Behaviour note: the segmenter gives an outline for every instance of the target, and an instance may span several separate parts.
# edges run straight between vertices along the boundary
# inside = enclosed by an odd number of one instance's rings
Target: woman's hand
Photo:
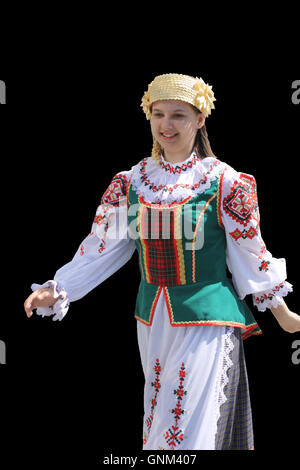
[[[300,316],[297,314],[293,312],[289,311],[287,314],[281,317],[277,318],[277,320],[281,327],[286,331],[290,333],[300,332]]]
[[[30,318],[33,314],[32,310],[39,307],[48,307],[54,305],[58,299],[58,298],[54,299],[54,288],[40,288],[35,291],[25,300],[24,307],[26,313],[28,318]]]
[[[275,308],[273,307],[272,306],[271,310],[273,314],[284,331],[291,333],[300,332],[300,316],[297,314],[289,310],[285,302],[283,302],[283,304]]]

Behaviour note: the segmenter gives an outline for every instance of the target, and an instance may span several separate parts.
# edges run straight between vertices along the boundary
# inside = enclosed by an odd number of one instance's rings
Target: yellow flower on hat
[[[206,117],[211,114],[211,109],[215,109],[213,102],[217,100],[214,98],[214,94],[212,90],[212,87],[207,84],[200,78],[196,77],[196,81],[193,87],[193,89],[197,91],[197,94],[195,98],[195,105],[204,115]]]
[[[142,106],[144,112],[145,112],[147,120],[148,120],[151,118],[150,103],[150,90],[149,92],[150,85],[148,88],[148,91],[145,92],[143,98],[142,97],[142,102],[141,106]]]

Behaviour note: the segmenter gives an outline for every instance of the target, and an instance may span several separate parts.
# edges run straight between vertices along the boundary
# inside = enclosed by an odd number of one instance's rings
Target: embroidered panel
[[[116,175],[115,175],[112,180],[106,191],[104,193],[101,199],[101,204],[110,204],[114,206],[119,206],[119,198],[122,196],[126,196],[127,187],[129,181],[125,174],[120,173]]]
[[[231,237],[236,241],[240,239],[240,238],[247,239],[245,238],[253,239],[259,232],[259,230],[253,227],[251,227],[247,230],[245,229],[242,231],[240,231],[238,227],[234,230],[235,231],[230,232]]]
[[[184,432],[179,425],[180,420],[185,411],[182,406],[182,402],[187,392],[184,387],[184,382],[186,375],[186,371],[184,362],[183,361],[178,374],[179,376],[179,386],[173,392],[177,399],[175,407],[169,411],[174,415],[174,424],[169,427],[167,431],[163,435],[165,440],[169,447],[168,450],[173,450],[180,445],[185,437]]]
[[[161,367],[158,357],[153,368],[155,372],[155,381],[150,383],[153,388],[154,386],[154,391],[155,391],[153,399],[151,401],[151,405],[150,412],[149,416],[145,419],[145,424],[147,431],[148,432],[144,432],[143,440],[145,445],[146,444],[149,438],[150,433],[154,415],[154,411],[157,404],[157,400],[159,392],[161,387],[160,378],[161,371]]]
[[[140,162],[139,169],[140,183],[149,188],[153,193],[161,191],[171,193],[175,190],[180,187],[189,190],[193,191],[197,190],[202,186],[206,184],[210,179],[212,179],[216,169],[221,165],[221,161],[217,160],[217,159],[213,162],[212,162],[207,170],[202,172],[202,175],[199,179],[196,184],[187,184],[181,183],[170,185],[165,184],[165,181],[162,185],[150,180],[150,179],[147,173],[147,166],[149,163],[149,159],[145,158]],[[188,166],[175,167],[175,169],[169,165],[164,165],[164,170],[168,171],[172,168],[171,174],[179,174],[188,168]],[[197,163],[200,159],[195,159],[192,164]]]
[[[172,174],[179,174],[183,172],[185,172],[189,169],[193,168],[193,166],[200,162],[200,159],[195,154],[191,156],[191,157],[187,162],[180,165],[181,164],[173,164],[166,161],[162,158],[162,155],[160,158],[160,163],[161,169],[166,170],[164,171],[169,172]]]
[[[223,199],[223,209],[233,220],[245,226],[249,223],[253,217],[259,223],[259,215],[257,199],[256,182],[254,178],[242,173],[241,172],[240,181],[235,181],[228,196]]]

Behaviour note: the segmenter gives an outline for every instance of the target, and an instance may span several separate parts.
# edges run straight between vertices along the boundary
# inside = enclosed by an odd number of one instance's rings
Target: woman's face
[[[188,157],[193,149],[194,142],[198,129],[202,127],[205,121],[203,114],[199,113],[193,109],[193,106],[185,102],[177,100],[163,100],[152,103],[152,110],[150,122],[152,134],[164,150],[165,155],[171,158],[180,159],[180,155]]]

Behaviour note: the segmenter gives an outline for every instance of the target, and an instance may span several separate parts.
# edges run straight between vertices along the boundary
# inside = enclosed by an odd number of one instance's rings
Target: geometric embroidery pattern
[[[104,230],[104,234],[102,239],[100,241],[98,252],[101,253],[105,249],[107,233],[109,226],[109,221],[107,216],[106,218],[106,213],[107,213],[111,210],[111,206],[106,205],[101,205],[97,210],[96,214],[94,218],[94,223],[95,223],[99,226],[103,225]],[[92,232],[90,235],[94,234]]]
[[[228,196],[223,199],[223,209],[231,218],[242,225],[246,226],[252,218],[259,220],[256,186],[256,182],[254,178],[249,175],[241,173],[240,176],[240,181],[235,181]]]
[[[193,156],[188,162],[189,163],[184,163],[180,165],[175,166],[168,163],[164,164],[161,157],[160,158],[160,164],[161,168],[168,172],[172,174],[181,174],[179,173],[184,172],[188,169],[192,168],[196,163],[200,161],[200,160],[197,156]]]
[[[186,374],[184,362],[183,361],[180,369],[179,374],[180,379],[178,388],[174,392],[177,398],[177,400],[175,408],[169,411],[174,414],[175,418],[174,424],[164,433],[164,437],[169,447],[169,449],[174,450],[179,445],[180,445],[184,438],[184,433],[178,424],[181,418],[185,411],[182,407],[182,403],[183,397],[188,393],[184,388],[184,382]]]
[[[232,232],[230,232],[231,237],[235,240],[237,241],[240,238],[246,239],[247,238],[252,239],[258,234],[258,230],[253,227],[250,227],[248,230],[244,229],[245,230],[241,231],[237,228]]]
[[[140,163],[139,175],[141,176],[140,181],[144,186],[148,186],[149,189],[155,193],[161,190],[164,192],[172,193],[176,188],[181,187],[186,189],[190,189],[193,191],[200,187],[201,185],[207,183],[208,177],[221,163],[218,159],[210,164],[208,170],[203,172],[203,176],[201,178],[197,183],[193,184],[183,183],[179,183],[174,185],[162,184],[156,186],[153,181],[151,181],[147,174],[147,169],[148,159],[146,156]],[[177,170],[176,172],[181,173]],[[164,168],[167,169],[167,166]]]
[[[111,182],[107,189],[104,193],[101,199],[101,204],[110,204],[114,206],[119,206],[119,198],[126,195],[126,190],[128,183],[128,179],[125,174],[119,174],[115,176],[114,177]]]
[[[155,372],[156,377],[154,382],[150,384],[154,387],[155,393],[154,397],[151,401],[151,406],[150,413],[149,417],[145,420],[145,423],[147,427],[147,433],[148,434],[144,433],[144,444],[146,444],[147,440],[148,440],[153,420],[154,412],[154,410],[157,404],[157,397],[161,387],[160,380],[161,367],[159,361],[159,359],[156,359],[156,362],[154,368],[153,368]]]

